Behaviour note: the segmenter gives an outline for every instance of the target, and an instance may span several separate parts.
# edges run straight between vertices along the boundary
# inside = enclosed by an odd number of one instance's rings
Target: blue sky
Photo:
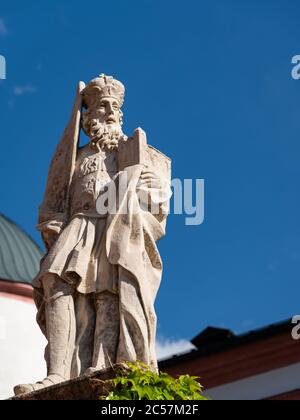
[[[159,319],[159,335],[173,339],[191,339],[208,325],[224,327],[241,332],[285,319],[299,313],[300,246],[300,199],[299,194],[300,154],[300,82],[291,78],[291,58],[300,52],[300,36],[299,32],[300,4],[298,0],[214,0],[160,1],[156,0],[100,1],[7,1],[0,7],[0,53],[7,59],[7,80],[0,82],[0,129],[1,147],[0,184],[1,200],[0,211],[16,221],[41,245],[40,237],[34,228],[45,185],[49,161],[70,114],[75,86],[79,80],[88,81],[100,73],[111,74],[123,81],[127,88],[124,129],[129,134],[139,125],[147,131],[149,142],[173,159],[173,178],[205,178],[205,223],[197,227],[185,227],[184,216],[169,216],[168,235],[159,245],[165,264],[164,278],[156,305]]]

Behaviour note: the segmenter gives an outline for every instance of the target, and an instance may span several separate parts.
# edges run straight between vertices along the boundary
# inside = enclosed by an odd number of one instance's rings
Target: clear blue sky
[[[0,83],[0,131],[1,145],[0,184],[1,200],[0,211],[13,219],[41,244],[38,233],[34,229],[45,185],[49,161],[70,114],[75,86],[79,80],[88,81],[100,73],[112,74],[124,82],[127,88],[125,111],[125,131],[129,134],[139,125],[148,132],[149,142],[173,158],[173,176],[180,178],[202,178],[206,180],[205,223],[198,227],[185,227],[183,216],[170,216],[167,237],[159,244],[165,264],[164,278],[156,305],[159,318],[159,334],[168,337],[190,339],[208,325],[221,326],[241,332],[285,319],[300,312],[299,288],[300,274],[300,201],[299,190],[300,168],[300,83],[291,78],[291,57],[300,53],[300,4],[298,0],[203,0],[171,1],[167,0],[89,1],[12,1],[1,4],[0,19],[0,53],[7,58],[7,80]]]

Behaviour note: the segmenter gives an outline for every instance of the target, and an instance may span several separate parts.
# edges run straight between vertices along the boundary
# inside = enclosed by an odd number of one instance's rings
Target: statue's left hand
[[[162,188],[162,182],[161,180],[154,172],[147,168],[145,168],[142,172],[138,185],[139,188],[143,188],[143,187],[159,189]]]

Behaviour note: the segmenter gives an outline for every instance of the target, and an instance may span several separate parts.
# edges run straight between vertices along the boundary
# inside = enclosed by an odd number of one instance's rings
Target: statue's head
[[[103,146],[112,149],[117,146],[119,138],[123,135],[122,128],[123,121],[122,120],[123,115],[121,108],[124,102],[125,89],[122,83],[109,76],[102,75],[92,80],[85,88],[82,93],[83,101],[83,106],[86,110],[82,113],[82,127],[84,131],[91,139],[91,146],[99,149]]]

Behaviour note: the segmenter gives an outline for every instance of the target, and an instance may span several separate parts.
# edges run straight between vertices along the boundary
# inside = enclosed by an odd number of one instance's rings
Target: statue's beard
[[[90,138],[90,142],[89,144],[92,149],[96,151],[101,151],[99,150],[108,151],[112,151],[118,149],[119,140],[123,138],[124,136],[120,123],[108,124],[99,122],[97,119],[93,119],[89,125],[89,129],[87,133]]]

